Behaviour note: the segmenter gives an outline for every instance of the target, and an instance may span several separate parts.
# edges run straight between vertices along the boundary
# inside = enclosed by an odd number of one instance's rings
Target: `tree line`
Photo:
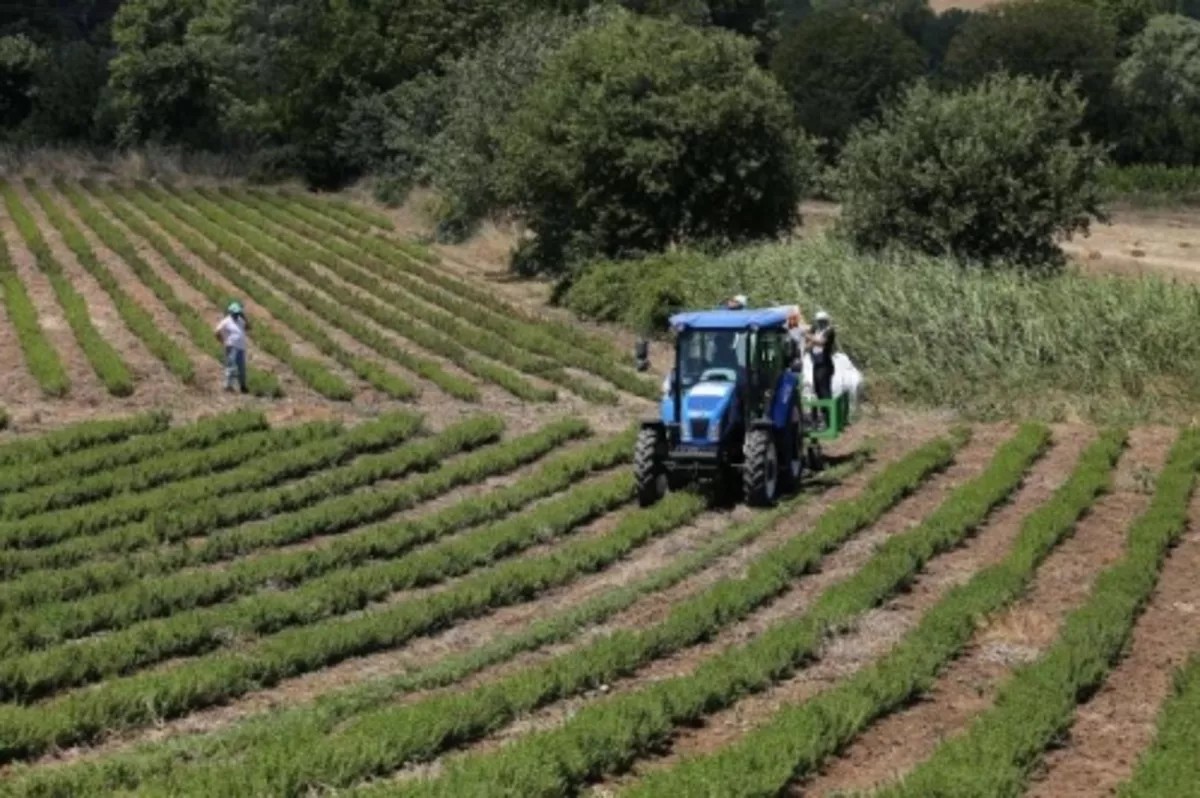
[[[514,256],[522,270],[557,270],[593,256],[634,257],[680,244],[727,245],[776,234],[794,224],[797,199],[816,190],[855,202],[848,225],[864,245],[899,240],[923,249],[1036,261],[1048,252],[1016,231],[998,245],[949,206],[973,206],[1004,229],[1076,230],[1096,204],[1086,188],[1100,161],[1200,166],[1200,0],[1020,0],[980,11],[933,12],[925,0],[218,0],[36,0],[0,7],[0,139],[15,147],[71,145],[109,149],[155,145],[226,154],[259,178],[303,177],[313,187],[334,188],[369,174],[382,200],[399,201],[416,185],[434,186],[441,235],[461,236],[482,217],[502,210],[519,213],[536,233]],[[1029,178],[1020,190],[975,196],[980,179],[1002,185],[1013,170]],[[1038,220],[1005,215],[1029,202],[1043,208]],[[931,141],[988,141],[988,153]],[[928,230],[929,209],[942,202],[946,219]],[[893,208],[902,205],[911,221],[901,231]],[[942,177],[919,176],[940,162]]]

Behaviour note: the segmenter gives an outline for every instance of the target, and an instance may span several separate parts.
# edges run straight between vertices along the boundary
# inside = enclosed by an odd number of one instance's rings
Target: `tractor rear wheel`
[[[640,430],[635,449],[635,477],[639,506],[647,507],[659,501],[667,493],[668,479],[665,466],[660,455],[661,450],[658,431],[650,428]]]
[[[779,470],[778,447],[771,430],[759,429],[750,432],[746,440],[743,480],[745,500],[750,506],[769,506],[777,499],[779,484]]]
[[[787,426],[781,431],[779,456],[782,479],[782,489],[786,492],[794,491],[800,486],[805,464],[805,438],[803,426],[803,418],[799,405],[793,400],[789,408],[789,416]]]

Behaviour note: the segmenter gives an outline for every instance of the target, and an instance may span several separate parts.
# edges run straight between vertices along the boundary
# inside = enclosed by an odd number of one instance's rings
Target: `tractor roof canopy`
[[[789,317],[795,310],[791,306],[758,309],[693,311],[675,314],[670,317],[670,327],[678,332],[687,329],[696,330],[730,330],[743,331],[751,329],[786,328]]]

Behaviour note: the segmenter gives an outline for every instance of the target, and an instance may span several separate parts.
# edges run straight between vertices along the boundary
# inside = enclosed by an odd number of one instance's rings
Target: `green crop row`
[[[1194,798],[1200,790],[1200,653],[1195,653],[1186,664],[1175,673],[1172,696],[1166,701],[1159,714],[1157,734],[1154,743],[1142,756],[1131,779],[1117,790],[1120,798]]]
[[[516,319],[537,329],[544,329],[556,340],[614,362],[627,358],[630,354],[620,352],[602,337],[589,335],[574,325],[536,316],[489,293],[428,266],[438,266],[439,258],[426,248],[409,241],[376,235],[350,235],[343,217],[331,213],[328,205],[306,203],[297,194],[257,191],[256,196],[275,204],[316,227],[355,242],[359,246],[375,253],[389,263],[423,280],[471,302],[473,306],[484,308],[500,317]]]
[[[201,317],[193,307],[179,298],[169,284],[141,256],[125,234],[92,204],[76,184],[56,180],[54,184],[57,190],[67,198],[84,224],[92,230],[104,245],[121,257],[135,275],[178,320],[197,348],[213,357],[224,366],[225,356],[223,348],[212,334],[213,324]],[[136,217],[122,219],[133,232],[142,236],[171,264],[179,258],[160,236]],[[278,396],[282,393],[277,379],[254,368],[248,370],[248,387],[255,396]],[[94,193],[99,192],[86,180],[84,184]]]
[[[378,792],[424,795],[561,795],[573,792],[587,779],[625,768],[632,759],[669,739],[677,727],[730,705],[745,693],[760,690],[781,679],[818,651],[827,632],[849,623],[908,583],[928,559],[957,545],[1017,488],[1031,464],[1044,452],[1050,435],[1045,426],[1027,425],[999,449],[983,475],[959,488],[917,528],[888,538],[859,572],[823,592],[802,617],[779,622],[745,645],[729,649],[705,661],[694,673],[657,682],[645,689],[604,700],[583,709],[559,729],[529,735],[492,754],[477,754],[447,766],[441,778],[402,786],[382,785]]]
[[[141,281],[150,288],[164,305],[174,313],[188,332],[196,346],[209,353],[224,365],[225,355],[223,346],[213,336],[213,324],[201,317],[192,306],[178,297],[168,283],[142,258],[121,231],[91,205],[77,189],[69,188],[65,190],[87,224],[112,248],[122,256]],[[145,240],[172,269],[216,306],[223,309],[223,293],[188,264],[171,246],[165,238],[127,205],[121,202],[109,188],[98,186],[90,181],[84,181],[82,185],[132,232]],[[280,397],[283,390],[277,376],[247,365],[248,388],[253,395],[265,397]]]
[[[690,795],[702,785],[704,794],[714,797],[779,795],[791,780],[814,772],[824,759],[836,753],[881,715],[899,708],[929,689],[941,668],[963,650],[977,632],[980,622],[1026,592],[1040,563],[1073,531],[1077,522],[1111,485],[1111,473],[1124,446],[1125,432],[1106,431],[1081,456],[1070,477],[1047,502],[1025,518],[1012,550],[1002,562],[977,572],[970,581],[949,591],[883,659],[861,670],[837,686],[804,703],[782,708],[767,722],[734,744],[647,777],[627,791],[632,797]],[[955,789],[948,792],[931,791],[920,795],[967,795]]]
[[[303,192],[286,192],[284,196],[313,209],[330,215],[362,232],[368,231],[374,228],[390,232],[394,230],[394,224],[389,218],[366,207],[354,203],[341,200],[335,197],[323,196],[319,199]]]
[[[34,465],[19,464],[0,467],[0,496],[72,479],[77,479],[106,470],[131,464],[176,451],[205,448],[231,436],[268,428],[265,416],[259,411],[235,411],[196,421],[162,433],[139,437],[114,445],[86,449]]]
[[[120,443],[141,435],[150,435],[163,432],[169,427],[171,417],[169,412],[156,411],[121,418],[87,421],[49,432],[19,439],[0,445],[0,467],[28,467],[60,457],[90,450],[100,453],[105,446]]]
[[[176,766],[190,768],[235,755],[244,759],[297,761],[293,754],[312,745],[346,719],[414,691],[452,685],[486,668],[510,660],[519,654],[572,639],[588,627],[606,621],[645,596],[668,589],[770,531],[815,492],[828,488],[861,468],[870,456],[865,447],[846,462],[830,468],[806,484],[801,497],[731,527],[699,548],[682,553],[664,567],[630,584],[615,587],[585,602],[536,621],[518,632],[502,635],[481,646],[406,673],[322,694],[311,704],[263,714],[230,729],[203,735],[189,735],[140,746],[120,753],[51,769],[31,769],[0,783],[0,796],[55,798],[133,788],[152,780],[183,778],[172,772]],[[277,756],[271,749],[289,749]]]
[[[1129,527],[1125,556],[1098,576],[1085,603],[1068,616],[1053,647],[1034,663],[1021,669],[999,688],[993,707],[975,719],[968,732],[941,745],[930,758],[913,770],[900,784],[881,792],[886,797],[951,795],[996,798],[1022,795],[1030,770],[1038,763],[1044,750],[1069,730],[1077,702],[1100,687],[1114,663],[1120,658],[1140,611],[1155,589],[1168,550],[1187,529],[1189,502],[1196,486],[1196,470],[1200,462],[1200,431],[1192,428],[1182,432],[1159,478],[1149,508]]]
[[[238,251],[241,262],[264,274],[272,274],[271,267],[255,253],[255,249],[268,255],[292,272],[337,301],[432,352],[439,354],[471,374],[498,385],[519,398],[532,401],[553,401],[556,397],[553,392],[538,388],[523,377],[507,368],[473,357],[459,342],[463,338],[445,337],[446,330],[412,323],[410,317],[429,323],[429,319],[406,298],[388,294],[381,286],[371,292],[371,299],[360,297],[351,290],[324,276],[308,265],[306,256],[273,241],[259,229],[244,223],[196,195],[198,201],[191,205],[171,194],[155,190],[153,197],[198,229],[209,231],[210,237],[222,235],[230,251]],[[253,248],[239,240],[238,235],[254,244]],[[393,308],[403,308],[403,315],[397,314]],[[470,334],[471,339],[479,338],[477,334]]]
[[[63,509],[79,507],[127,493],[137,493],[185,479],[204,476],[234,468],[275,452],[292,448],[317,438],[331,437],[342,430],[338,422],[321,421],[295,427],[261,431],[228,440],[206,449],[175,452],[80,479],[48,486],[7,497],[0,505],[0,516],[7,520],[15,520]]]
[[[354,612],[404,589],[435,584],[565,534],[629,501],[633,495],[633,475],[622,474],[596,484],[580,487],[532,511],[396,560],[336,570],[291,591],[254,594],[231,604],[198,609],[135,625],[120,631],[20,655],[6,651],[0,663],[0,700],[26,703],[61,690],[136,671],[171,658],[196,656],[220,648],[232,640],[239,642]]]
[[[73,569],[41,572],[0,586],[0,609],[29,607],[104,593],[149,576],[174,572],[190,566],[220,561],[253,551],[286,545],[377,521],[458,487],[501,473],[505,473],[537,459],[567,441],[588,434],[586,422],[568,418],[548,425],[537,432],[498,444],[447,463],[432,472],[381,490],[334,497],[317,503],[303,511],[278,516],[267,523],[229,530],[210,537],[201,545],[172,548],[114,562],[89,562]],[[137,528],[141,537],[123,536],[119,542],[129,548],[144,548],[159,542],[154,529],[144,525]],[[420,449],[417,454],[433,456],[451,441],[447,438]],[[75,562],[94,560],[94,551],[82,546],[71,552]],[[403,530],[401,526],[381,528],[380,534]],[[565,460],[562,466],[573,469],[573,461]],[[630,447],[626,447],[623,456],[629,458]]]
[[[374,297],[406,307],[415,318],[443,332],[470,349],[524,372],[558,384],[590,401],[605,404],[614,404],[619,400],[614,393],[581,382],[564,371],[557,362],[530,355],[522,341],[513,341],[509,322],[492,323],[494,316],[473,305],[451,299],[378,263],[369,253],[342,243],[338,239],[313,230],[306,223],[268,202],[260,202],[247,193],[217,192],[198,189],[185,195],[201,198],[248,225],[254,230],[267,233],[272,246],[282,249],[276,239],[288,248],[282,252],[290,268],[296,260],[306,273],[305,257],[321,263],[343,279],[367,291]],[[567,351],[560,342],[542,347],[538,355],[555,355]],[[499,333],[498,337],[477,334],[476,326]],[[585,357],[586,362],[571,361],[566,365],[597,365]],[[404,292],[395,291],[392,285],[399,285]],[[468,319],[470,327],[459,321]]]
[[[252,192],[223,189],[223,196],[257,210],[277,223],[290,229],[363,268],[459,318],[470,318],[476,324],[495,333],[523,349],[599,376],[621,389],[646,398],[658,399],[659,393],[657,384],[615,364],[613,360],[565,344],[543,325],[525,324],[480,307],[477,303],[459,298],[441,289],[414,278],[375,256],[371,249],[359,244],[360,239],[344,234],[334,224],[320,224],[318,220],[305,220]]]
[[[227,195],[255,203],[256,208],[273,207],[305,226],[323,234],[315,238],[319,243],[347,256],[358,263],[372,266],[372,270],[380,276],[401,285],[444,309],[457,314],[468,311],[468,318],[479,318],[480,324],[510,339],[519,346],[551,357],[563,363],[588,370],[635,394],[642,395],[650,388],[657,390],[656,385],[616,366],[623,358],[612,346],[598,338],[593,338],[572,327],[557,322],[534,318],[515,310],[505,302],[414,261],[411,253],[389,239],[354,234],[335,222],[287,202],[282,196],[253,191],[226,191]]]
[[[352,397],[352,392],[344,380],[319,361],[296,354],[282,333],[268,319],[254,319],[250,336],[262,349],[288,366],[311,388],[325,397],[337,400],[347,400]],[[219,251],[197,236],[191,234],[154,203],[146,202],[143,197],[121,191],[121,195],[130,201],[148,217],[158,223],[170,235],[212,267],[222,259]],[[221,309],[231,299],[225,292],[200,274],[198,270],[191,268],[179,273],[185,280]],[[279,320],[286,325],[291,314],[284,307],[284,317]]]
[[[59,232],[68,248],[72,251],[80,264],[110,297],[118,314],[128,329],[141,340],[150,352],[167,366],[169,371],[186,383],[192,383],[195,377],[195,368],[189,355],[160,329],[153,316],[124,291],[119,281],[106,266],[100,263],[87,239],[80,230],[37,182],[31,178],[25,180],[26,189],[40,206],[49,221]]]
[[[311,736],[303,749],[293,746],[291,756],[281,757],[280,738],[251,757],[240,757],[239,762],[183,769],[164,786],[164,793],[180,795],[301,795],[315,785],[347,786],[372,775],[383,774],[413,760],[430,759],[450,745],[465,743],[539,706],[628,675],[651,662],[706,639],[788,589],[794,579],[814,569],[823,557],[876,519],[950,462],[965,438],[936,440],[914,451],[869,482],[861,497],[837,504],[825,512],[811,532],[794,537],[759,556],[747,569],[746,577],[728,577],[675,606],[667,620],[647,629],[612,634],[544,663],[462,693],[447,693],[405,706],[359,707],[367,711],[339,724],[339,730],[330,735]],[[749,526],[764,532],[795,511],[797,500],[750,520]]]
[[[205,247],[199,244],[199,238],[188,238],[188,246],[213,269],[241,291],[271,313],[273,317],[283,323],[326,355],[371,385],[395,399],[413,399],[417,394],[416,390],[377,361],[355,355],[347,350],[321,327],[293,308],[288,301],[282,299],[267,286],[248,276],[233,264],[220,256],[219,249],[230,251],[239,263],[246,255],[241,251],[232,251],[224,246],[225,241],[214,238],[210,233],[209,237],[217,247]],[[193,247],[193,242],[201,248]]]
[[[322,575],[376,560],[400,557],[419,545],[462,529],[497,518],[565,488],[590,473],[627,460],[632,441],[625,435],[551,459],[534,475],[498,491],[464,501],[420,519],[399,521],[333,540],[329,545],[316,549],[281,552],[232,563],[228,568],[140,579],[119,592],[98,594],[74,603],[41,603],[32,612],[0,618],[0,627],[11,644],[0,646],[0,652],[32,648],[98,631],[122,628],[135,622],[242,596],[268,584],[276,588],[295,586]],[[515,467],[547,451],[562,440],[565,424],[485,452],[492,467]],[[361,520],[361,510],[347,508],[348,515],[338,516],[331,507],[319,505],[304,511],[323,522],[322,533],[337,532]],[[276,531],[285,522],[289,539],[301,526],[297,517],[275,522]],[[126,572],[144,575],[153,568],[125,563]],[[256,542],[271,540],[271,529],[253,532]],[[108,582],[99,577],[88,582],[98,588]]]
[[[27,366],[44,394],[53,397],[65,396],[70,390],[70,381],[59,355],[48,342],[43,331],[35,308],[13,262],[6,242],[0,237],[0,291],[2,295],[8,320],[13,326]]]
[[[335,618],[281,632],[232,652],[218,651],[165,670],[154,670],[112,680],[32,706],[0,705],[0,761],[6,762],[38,754],[52,747],[92,741],[103,735],[163,718],[171,718],[352,657],[394,647],[418,634],[446,626],[456,619],[483,614],[491,609],[527,599],[553,587],[568,584],[583,574],[600,570],[647,541],[693,519],[703,510],[704,502],[694,495],[682,493],[669,496],[653,508],[633,512],[606,534],[575,540],[542,556],[510,562],[463,579],[443,591],[351,618]]]
[[[277,275],[263,265],[252,249],[241,244],[237,238],[162,192],[154,191],[152,196],[127,190],[123,195],[132,199],[147,213],[153,213],[162,225],[181,230],[183,224],[207,238],[208,242],[185,231],[176,235],[187,235],[190,247],[214,267],[230,273],[219,253],[223,250],[230,253],[241,266],[249,266],[266,279],[274,281],[278,288],[298,298],[313,312],[352,334],[358,333],[360,342],[391,358],[409,370],[429,380],[450,395],[466,401],[478,401],[479,395],[474,385],[448,372],[436,362],[405,352],[333,303],[322,300],[312,292],[302,292],[287,282],[279,283]],[[235,279],[243,284],[250,284],[252,280],[243,273],[237,272],[228,279]],[[392,328],[406,326],[402,320],[392,320]]]
[[[93,369],[111,395],[121,397],[132,395],[134,388],[134,380],[132,372],[116,350],[103,337],[95,327],[87,303],[74,287],[44,239],[35,219],[24,205],[11,183],[0,179],[0,193],[9,214],[43,274],[51,286],[77,342]]]
[[[99,473],[81,474],[74,468],[67,468],[65,478],[63,469],[49,467],[17,469],[0,475],[11,482],[39,483],[40,487],[33,487],[0,498],[0,519],[16,519],[42,512],[81,504],[123,492],[133,491],[175,480],[181,476],[205,473],[218,467],[222,447],[229,439],[256,432],[268,434],[266,420],[260,412],[236,412],[219,416],[154,437],[132,441],[115,453],[132,460],[124,465],[114,465],[112,457],[104,458],[109,467]],[[48,466],[58,465],[54,460]]]
[[[183,215],[175,213],[182,222],[203,233],[220,248],[234,255],[239,264],[250,267],[282,291],[296,298],[313,313],[348,333],[362,344],[391,359],[410,371],[432,382],[448,394],[461,400],[475,402],[479,400],[479,391],[470,382],[448,372],[437,362],[407,352],[344,308],[290,282],[281,282],[273,271],[264,267],[257,255],[248,247],[242,245],[235,237],[185,211]],[[257,286],[257,282],[226,263],[219,257],[212,255],[210,264],[219,269],[232,281],[249,286]]]
[[[394,414],[381,421],[357,427],[348,435],[330,440],[339,429],[330,425],[311,425],[301,428],[310,432],[313,442],[303,447],[260,461],[251,461],[238,468],[218,475],[197,478],[143,493],[119,496],[97,505],[47,513],[13,522],[0,523],[0,547],[34,548],[92,534],[116,526],[145,520],[152,530],[167,535],[186,517],[213,520],[213,501],[197,507],[199,500],[221,498],[231,506],[255,495],[264,496],[263,509],[279,501],[278,491],[268,494],[254,494],[258,490],[339,463],[360,452],[386,448],[413,435],[421,420],[408,414]],[[363,475],[366,480],[376,469],[375,461],[369,460],[363,465],[355,464],[331,473],[341,477],[344,472]],[[322,497],[321,488],[301,482],[290,491],[298,496],[312,491]],[[398,458],[407,466],[407,454],[381,456]],[[500,421],[487,429],[495,434]],[[96,545],[93,551],[107,548]]]
[[[241,203],[226,195],[196,189],[185,193],[175,192],[202,212],[239,223],[248,236],[270,248],[270,255],[289,268],[298,268],[307,281],[331,282],[306,265],[309,259],[321,264],[343,280],[368,292],[370,296],[393,306],[404,307],[409,315],[450,338],[462,346],[520,371],[559,384],[594,402],[616,404],[615,394],[582,384],[567,374],[553,361],[537,358],[499,338],[483,335],[465,320],[478,321],[478,309],[457,318],[436,307],[427,306],[412,294],[399,292],[360,269],[361,256],[339,257],[332,253],[337,242],[322,241],[320,246],[296,234],[291,227],[292,218],[283,213],[284,223],[262,209]],[[548,401],[553,399],[553,392],[541,391],[540,395]]]

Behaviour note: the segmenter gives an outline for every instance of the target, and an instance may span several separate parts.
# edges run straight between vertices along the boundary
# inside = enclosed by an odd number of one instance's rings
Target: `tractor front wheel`
[[[746,440],[743,480],[744,493],[747,504],[754,506],[769,506],[777,499],[779,484],[779,469],[778,448],[772,431],[764,429],[752,430]]]
[[[649,428],[640,430],[635,449],[635,477],[639,506],[649,507],[664,497],[667,491],[668,481],[665,465],[662,461],[659,434],[655,429]]]

